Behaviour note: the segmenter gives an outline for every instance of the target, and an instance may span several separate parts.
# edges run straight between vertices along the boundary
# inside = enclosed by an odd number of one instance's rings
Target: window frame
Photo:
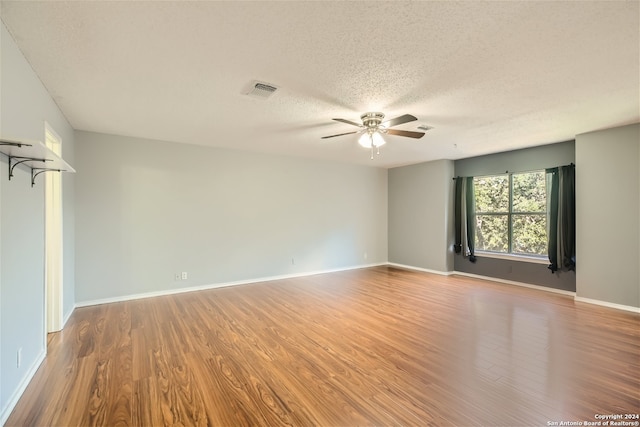
[[[507,219],[507,252],[478,249],[477,231],[474,236],[476,247],[475,253],[479,255],[491,258],[516,260],[521,261],[532,262],[544,264],[548,263],[548,254],[537,254],[514,252],[513,249],[513,221],[514,217],[530,215],[543,216],[546,222],[548,218],[548,206],[545,202],[545,211],[520,211],[514,212],[513,205],[514,197],[513,193],[514,189],[513,180],[513,175],[521,174],[542,173],[545,178],[545,194],[547,190],[545,169],[535,169],[535,170],[516,172],[508,172],[495,174],[474,176],[474,199],[476,179],[483,179],[497,177],[507,177],[508,181],[508,206],[507,211],[503,212],[499,211],[477,211],[477,204],[473,214],[475,222],[478,215],[491,216],[505,216]],[[548,230],[548,224],[545,225]]]

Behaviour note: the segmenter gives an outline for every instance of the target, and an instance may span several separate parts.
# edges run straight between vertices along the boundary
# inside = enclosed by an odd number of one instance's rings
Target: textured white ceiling
[[[640,121],[640,10],[638,1],[396,2],[179,2],[63,2],[1,1],[1,18],[32,66],[75,129],[171,141],[320,158],[384,167],[396,166],[443,158],[454,159],[573,139],[576,134]],[[419,140],[389,135],[380,155],[372,161],[353,135],[321,141],[320,136],[355,130],[349,125],[331,121],[334,116],[359,122],[361,112],[382,111],[390,118],[410,112],[420,120],[397,127],[414,131],[421,123],[435,127]],[[269,100],[261,100],[243,95],[253,80],[267,81],[280,88]]]

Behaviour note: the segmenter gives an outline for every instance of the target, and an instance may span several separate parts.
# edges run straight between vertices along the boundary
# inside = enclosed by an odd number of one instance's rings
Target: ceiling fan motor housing
[[[364,113],[361,117],[364,126],[369,129],[377,129],[384,118],[384,114],[379,112],[367,112],[369,113]]]

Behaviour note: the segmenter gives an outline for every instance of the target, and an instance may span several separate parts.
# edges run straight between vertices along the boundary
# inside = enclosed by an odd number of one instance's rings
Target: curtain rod
[[[549,168],[539,169],[529,170],[525,171],[511,172],[512,173],[528,173],[532,172],[537,171],[554,168],[554,167],[558,167],[575,166],[575,165],[572,161],[571,163],[567,165],[555,166]],[[499,173],[487,175],[477,175],[473,177],[479,177],[490,176],[506,174],[510,173],[508,170],[503,173]],[[452,178],[454,181],[459,178],[466,178],[464,177],[457,176]]]

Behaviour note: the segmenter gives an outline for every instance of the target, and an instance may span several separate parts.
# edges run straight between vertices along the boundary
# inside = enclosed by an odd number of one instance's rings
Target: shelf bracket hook
[[[28,157],[8,156],[9,160],[9,169],[8,167],[9,175],[9,179],[10,181],[13,176],[13,172],[16,166],[23,163],[31,161],[44,162],[50,161],[50,159],[32,158]],[[14,160],[18,160],[16,161],[14,163]]]
[[[46,172],[52,172],[52,171],[57,172],[61,172],[65,171],[61,169],[41,168],[32,168],[31,174],[32,176],[31,182],[31,186],[32,188],[35,184],[35,178],[39,175]]]

